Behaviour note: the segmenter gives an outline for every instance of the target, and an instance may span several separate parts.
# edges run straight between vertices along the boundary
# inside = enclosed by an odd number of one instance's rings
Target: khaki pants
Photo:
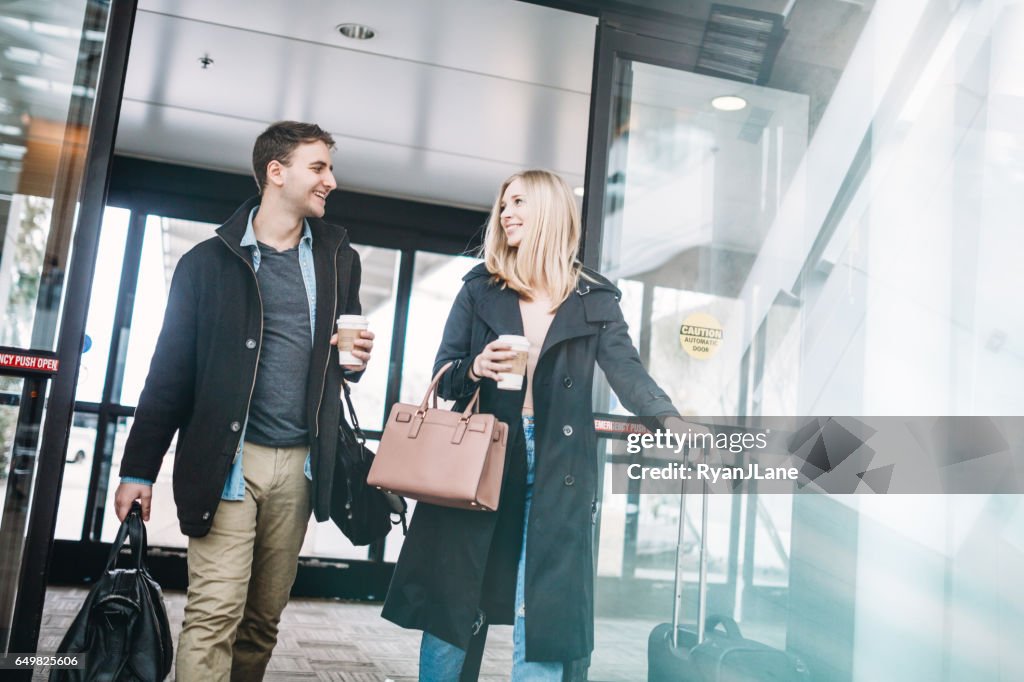
[[[180,682],[254,681],[262,679],[276,641],[281,613],[286,605],[297,571],[297,560],[310,516],[310,483],[303,473],[308,447],[274,449],[246,442],[244,448],[244,475],[246,486],[244,501],[220,501],[209,534],[201,538],[190,538],[188,548],[189,585],[176,662],[176,676]]]

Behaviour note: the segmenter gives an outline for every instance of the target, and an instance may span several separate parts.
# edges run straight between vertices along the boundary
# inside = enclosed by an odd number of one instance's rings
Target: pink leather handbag
[[[396,403],[391,410],[374,460],[368,476],[368,483],[382,490],[430,504],[479,511],[495,511],[498,507],[505,461],[508,427],[493,415],[477,412],[480,394],[479,387],[462,413],[437,408],[437,388],[441,378],[453,363],[448,363],[436,374],[420,405]]]

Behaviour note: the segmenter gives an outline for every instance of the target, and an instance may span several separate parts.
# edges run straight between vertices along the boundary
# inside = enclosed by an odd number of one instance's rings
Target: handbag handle
[[[435,375],[423,399],[420,404],[418,412],[422,414],[426,412],[428,403],[431,402],[433,410],[437,408],[437,392],[440,381],[445,372],[451,368],[454,363],[450,361],[442,366]],[[478,411],[481,387],[478,387],[469,403],[462,414],[462,419],[467,420]]]

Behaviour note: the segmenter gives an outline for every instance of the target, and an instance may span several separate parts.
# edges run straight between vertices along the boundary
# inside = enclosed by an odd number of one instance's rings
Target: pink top
[[[523,323],[524,335],[530,342],[526,372],[527,386],[524,402],[523,414],[533,414],[533,376],[543,344],[555,314],[549,311],[552,305],[551,298],[536,296],[532,302],[520,297],[520,309]]]

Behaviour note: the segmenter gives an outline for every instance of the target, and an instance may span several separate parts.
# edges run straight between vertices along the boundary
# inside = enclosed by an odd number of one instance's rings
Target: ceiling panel
[[[144,2],[135,27],[117,148],[123,154],[238,172],[248,172],[252,140],[270,122],[285,118],[316,121],[335,135],[339,147],[336,163],[339,182],[349,189],[476,207],[489,205],[496,185],[511,172],[526,167],[547,167],[563,174],[575,186],[583,183],[594,19],[509,0],[438,0],[430,2],[344,3],[344,11],[370,12],[364,20],[395,43],[381,41],[374,52],[341,48],[332,43],[308,42],[308,36],[328,22],[323,11],[295,12],[295,7],[336,11],[338,3],[161,2]],[[198,59],[208,53],[215,63],[203,70]],[[390,44],[396,55],[378,53]],[[438,39],[424,42],[423,33]]]
[[[343,49],[438,65],[585,92],[590,89],[596,19],[514,0],[387,0],[298,0],[290,2],[239,0],[141,0],[140,12],[159,13],[303,40]],[[359,23],[371,26],[377,33],[371,41],[353,41],[338,34],[334,27],[342,23]]]
[[[501,180],[520,169],[522,165],[504,161],[462,157],[427,149],[417,149],[389,143],[337,137],[338,147],[334,154],[335,174],[341,187],[351,190],[474,208],[489,207]],[[238,173],[248,173],[252,142],[264,127],[265,123],[169,107],[156,107],[127,100],[123,105],[117,146],[134,156]],[[579,172],[566,172],[562,175],[575,187],[583,184],[582,167]]]

